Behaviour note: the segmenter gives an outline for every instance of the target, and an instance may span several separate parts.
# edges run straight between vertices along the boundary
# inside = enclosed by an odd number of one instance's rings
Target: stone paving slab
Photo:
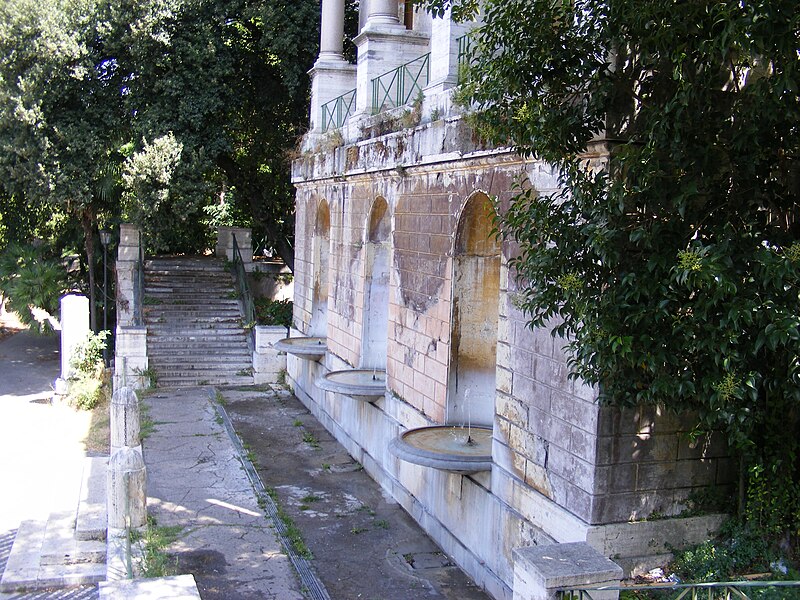
[[[104,540],[106,536],[107,522],[106,499],[106,492],[108,457],[87,457],[84,461],[84,465],[80,496],[76,519],[75,532],[75,537],[80,540]]]
[[[155,430],[142,444],[147,471],[148,512],[160,526],[181,525],[184,532],[168,551],[176,557],[179,573],[193,573],[203,599],[248,600],[255,599],[300,600],[304,598],[296,576],[270,524],[259,507],[255,493],[243,469],[235,449],[211,403],[207,388],[186,388],[154,392],[146,398],[149,416],[155,423]]]
[[[172,577],[104,582],[99,585],[99,600],[201,600],[194,577],[189,574]]]

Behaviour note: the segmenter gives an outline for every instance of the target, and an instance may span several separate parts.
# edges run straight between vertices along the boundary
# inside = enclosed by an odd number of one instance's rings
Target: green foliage
[[[17,314],[22,322],[43,332],[52,330],[50,322],[37,314],[37,309],[46,311],[50,315],[58,319],[60,308],[60,298],[68,289],[67,272],[61,263],[46,256],[43,248],[39,246],[11,243],[0,254],[0,294],[8,300],[8,308]]]
[[[518,305],[529,315],[532,326],[553,326],[570,351],[572,375],[599,386],[602,401],[618,405],[663,404],[677,411],[689,409],[699,415],[698,430],[723,429],[734,449],[744,454],[751,481],[750,512],[761,522],[796,534],[800,529],[796,503],[782,501],[797,491],[800,469],[800,326],[798,244],[800,125],[800,56],[797,52],[800,15],[793,0],[677,3],[643,0],[486,0],[467,60],[460,96],[471,109],[478,136],[493,144],[513,146],[521,155],[552,163],[559,190],[549,193],[521,180],[510,201],[500,203],[501,231],[519,247],[510,265],[519,277]],[[446,0],[428,0],[434,12],[451,4]]]
[[[143,577],[150,578],[171,576],[178,573],[177,557],[169,554],[166,549],[179,538],[183,531],[183,527],[179,525],[171,526],[159,526],[152,515],[148,515],[146,525],[143,531],[132,530],[130,534],[132,543],[137,544],[140,550],[138,561],[140,571]]]
[[[81,410],[92,410],[110,397],[110,386],[109,375],[106,371],[103,356],[103,351],[106,347],[106,339],[109,335],[109,331],[102,331],[96,334],[90,332],[84,340],[75,346],[69,359],[70,367],[75,370],[70,377],[67,397],[70,404]]]
[[[269,325],[278,325],[286,327],[290,327],[292,322],[293,308],[293,302],[290,300],[272,300],[268,298],[256,298],[254,302],[256,314],[256,321],[258,325],[268,326]]]
[[[202,205],[194,195],[181,194],[172,184],[173,177],[180,163],[184,147],[171,132],[154,139],[151,144],[145,139],[141,150],[132,154],[125,162],[122,177],[125,184],[124,203],[124,219],[137,225],[144,231],[150,252],[198,252],[208,247],[208,241],[202,230],[197,227],[198,215]],[[209,195],[200,193],[199,199],[205,198]]]
[[[73,350],[69,360],[70,367],[74,369],[80,374],[93,374],[98,370],[104,368],[104,363],[103,352],[107,346],[106,340],[109,335],[109,331],[101,331],[96,334],[89,332],[85,339],[76,345]]]
[[[207,0],[147,2],[79,0],[9,0],[0,5],[0,195],[0,245],[40,229],[54,211],[63,210],[86,243],[84,249],[90,255],[97,223],[116,223],[124,216],[135,219],[147,232],[153,250],[192,251],[208,247],[209,230],[223,218],[207,208],[227,204],[225,220],[240,225],[253,224],[255,239],[266,239],[266,245],[293,266],[293,191],[287,154],[307,123],[309,71],[318,53],[319,3],[315,0],[287,3],[280,0]],[[355,1],[348,3],[348,20],[353,23]]]

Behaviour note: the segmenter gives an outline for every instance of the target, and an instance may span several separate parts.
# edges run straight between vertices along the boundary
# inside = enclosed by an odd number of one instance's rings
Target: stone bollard
[[[141,453],[130,447],[121,447],[112,454],[109,462],[108,477],[108,505],[107,509],[109,529],[122,529],[128,527],[135,529],[145,526],[147,513],[146,508],[146,468]],[[128,522],[127,516],[131,517]]]
[[[111,401],[110,421],[111,435],[111,454],[124,446],[136,449],[141,453],[140,425],[140,407],[139,400],[132,388],[122,387],[114,391]]]

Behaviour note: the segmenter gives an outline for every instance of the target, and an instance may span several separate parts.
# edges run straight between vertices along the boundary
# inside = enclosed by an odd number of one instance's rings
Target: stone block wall
[[[664,535],[677,528],[670,519],[646,529],[629,522],[658,514],[677,515],[692,490],[729,480],[731,466],[717,441],[692,449],[680,432],[682,420],[649,412],[612,411],[597,404],[595,389],[570,379],[562,342],[552,336],[548,328],[531,330],[523,313],[515,306],[516,281],[505,265],[516,249],[505,242],[501,261],[493,423],[492,471],[467,477],[405,463],[388,453],[388,443],[404,429],[448,422],[448,388],[452,368],[455,234],[465,205],[476,192],[506,200],[516,178],[523,175],[541,192],[551,191],[557,182],[547,165],[525,162],[506,151],[476,148],[461,122],[453,120],[319,152],[294,164],[294,180],[298,188],[295,281],[295,335],[308,333],[313,305],[315,220],[323,201],[330,217],[327,319],[328,355],[318,363],[288,357],[289,380],[298,396],[381,485],[404,506],[467,572],[499,599],[512,596],[514,548],[538,544],[587,541],[607,555],[624,555],[630,568],[643,563],[636,551],[663,557],[664,547],[650,548],[641,535]],[[380,197],[386,201],[391,218],[391,250],[387,342],[387,395],[373,405],[316,389],[314,381],[326,371],[359,366],[367,311],[368,231],[372,204]],[[714,522],[702,520],[686,530],[698,540]],[[461,153],[450,152],[455,139],[460,141]]]

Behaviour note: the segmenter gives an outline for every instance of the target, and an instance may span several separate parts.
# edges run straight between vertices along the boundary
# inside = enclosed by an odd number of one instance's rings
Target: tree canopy
[[[281,0],[179,0],[132,2],[120,0],[102,3],[95,0],[7,0],[0,9],[0,186],[5,197],[37,214],[38,207],[57,206],[84,223],[87,240],[99,224],[132,218],[147,231],[152,250],[191,251],[208,245],[202,225],[229,218],[254,227],[255,236],[293,265],[293,201],[288,153],[307,122],[308,70],[317,54],[319,7],[315,0],[288,2]],[[5,209],[2,221],[20,218]]]
[[[573,375],[599,386],[602,402],[620,405],[654,403],[699,414],[698,431],[721,428],[744,458],[748,516],[767,531],[800,534],[800,234],[798,219],[800,199],[800,13],[794,0],[667,2],[660,0],[484,0],[459,96],[473,111],[468,118],[485,140],[554,165],[563,188],[554,194],[539,193],[523,180],[510,203],[501,207],[501,229],[520,249],[510,263],[523,284],[516,300],[537,327],[559,318],[556,333],[566,338]],[[451,8],[461,19],[476,16],[474,0],[428,0],[422,3],[435,13]]]

